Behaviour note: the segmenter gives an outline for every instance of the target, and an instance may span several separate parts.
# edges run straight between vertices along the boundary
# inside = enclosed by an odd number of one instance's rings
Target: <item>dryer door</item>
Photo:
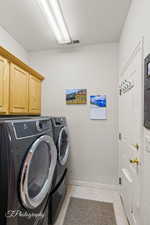
[[[22,171],[21,175],[20,192],[21,198],[23,205],[27,208],[33,209],[39,206],[43,201],[48,194],[50,190],[52,182],[54,171],[56,166],[57,158],[57,151],[54,143],[52,138],[49,136],[46,135],[42,136],[34,142],[29,151],[26,157]]]
[[[69,152],[70,146],[69,139],[69,135],[67,127],[62,127],[59,134],[58,143],[58,158],[59,162],[62,166],[65,165],[68,159]]]

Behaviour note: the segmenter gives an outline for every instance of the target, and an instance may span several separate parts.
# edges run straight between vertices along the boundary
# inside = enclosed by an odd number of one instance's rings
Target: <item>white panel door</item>
[[[142,96],[143,92],[142,63],[142,43],[136,49],[130,60],[127,65],[120,82],[120,86],[119,109],[119,125],[120,139],[119,144],[120,166],[120,174],[122,178],[122,189],[121,193],[126,213],[128,218],[131,225],[140,225],[140,212],[141,190],[141,177],[142,149],[142,136],[143,118],[142,120],[143,98]]]

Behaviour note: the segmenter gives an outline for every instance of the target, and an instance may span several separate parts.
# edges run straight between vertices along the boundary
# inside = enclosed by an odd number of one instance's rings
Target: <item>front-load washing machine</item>
[[[50,119],[47,117],[23,118],[4,118],[0,119],[0,190],[0,225],[45,225],[47,220],[46,216],[47,216],[46,212],[48,205],[48,198],[51,188],[55,168],[57,160],[57,152],[52,135],[52,127]]]
[[[52,187],[52,190],[50,194],[49,201],[49,224],[54,224],[58,216],[63,202],[66,194],[67,188],[68,165],[68,163],[70,146],[70,142],[68,129],[66,119],[65,117],[54,117],[52,118],[51,118],[53,130],[53,136],[57,151],[57,163],[55,171],[55,174]]]

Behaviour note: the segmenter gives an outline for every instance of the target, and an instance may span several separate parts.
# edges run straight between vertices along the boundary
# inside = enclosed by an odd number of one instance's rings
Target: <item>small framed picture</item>
[[[87,89],[67,89],[66,91],[65,89],[66,100],[66,104],[70,105],[73,104],[86,104],[87,102]]]

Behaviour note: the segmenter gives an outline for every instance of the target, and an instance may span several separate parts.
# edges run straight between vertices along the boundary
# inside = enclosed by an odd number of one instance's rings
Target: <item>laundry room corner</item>
[[[44,82],[43,92],[42,96],[43,100],[43,115],[55,115],[59,116],[64,115],[67,117],[70,131],[71,145],[71,168],[70,181],[78,181],[91,183],[108,184],[118,184],[118,147],[117,143],[118,137],[118,44],[114,43],[110,44],[104,44],[75,47],[69,47],[66,49],[62,49],[30,53],[30,65],[42,72],[46,77],[46,82]],[[93,94],[106,94],[108,101],[107,120],[99,120],[95,121],[90,119],[90,108],[89,97]],[[65,89],[72,88],[77,87],[87,89],[87,105],[66,105],[65,100]]]
[[[1,25],[0,27],[0,45],[4,47],[9,51],[17,56],[18,56],[18,58],[22,59],[24,62],[29,63],[29,54],[27,50],[25,50],[25,48],[12,37]]]
[[[150,31],[148,25],[150,18],[150,0],[48,0],[26,0],[20,1],[0,0],[0,11],[0,178],[1,182],[0,191],[0,225],[150,225],[150,178],[149,174],[150,168]]]

